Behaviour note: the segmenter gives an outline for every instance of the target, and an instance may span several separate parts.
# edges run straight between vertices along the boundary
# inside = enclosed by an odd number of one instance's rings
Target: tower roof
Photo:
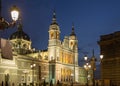
[[[56,14],[54,9],[53,14],[53,16],[51,25],[55,24],[58,25],[58,24],[56,20]]]
[[[76,36],[74,29],[74,25],[72,25],[72,31],[70,35],[71,36]]]

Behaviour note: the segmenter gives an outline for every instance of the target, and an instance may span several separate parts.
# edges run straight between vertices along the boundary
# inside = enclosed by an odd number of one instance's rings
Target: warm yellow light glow
[[[11,14],[13,21],[14,21],[18,20],[19,12],[17,11],[12,11]]]
[[[14,5],[11,9],[11,16],[13,20],[13,21],[17,21],[19,17],[19,11],[17,7],[15,6]]]
[[[73,72],[72,74],[71,72],[71,76],[74,76]]]
[[[89,63],[86,63],[86,65],[89,65]]]
[[[103,55],[100,55],[100,59],[103,59]]]
[[[33,64],[34,68],[36,65],[37,64]]]
[[[88,70],[92,67],[91,66],[89,63],[86,63],[84,66],[85,69]]]
[[[84,65],[84,69],[85,68],[88,66]]]
[[[89,68],[91,68],[91,65],[88,65]]]
[[[86,56],[85,55],[84,60],[87,61],[88,57]]]
[[[34,65],[31,65],[31,69],[33,66]]]
[[[36,65],[37,64],[33,64],[32,63],[31,68],[34,68]]]

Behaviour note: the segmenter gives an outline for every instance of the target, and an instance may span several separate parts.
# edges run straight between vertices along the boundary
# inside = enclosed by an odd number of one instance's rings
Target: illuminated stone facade
[[[102,72],[101,76],[102,74],[102,79],[106,79],[110,80],[111,84],[117,86],[119,86],[120,84],[120,66],[119,68],[120,64],[120,32],[118,32],[120,31],[116,32],[106,35],[101,36],[99,43],[101,52],[101,54],[105,55],[104,56],[104,60],[103,58],[101,69],[102,71],[100,72]]]
[[[84,68],[79,66],[78,63],[78,41],[76,35],[74,31],[74,26],[72,26],[72,31],[70,35],[65,37],[63,41],[63,43],[60,39],[60,29],[58,24],[56,20],[56,17],[55,12],[53,15],[52,22],[49,28],[49,35],[48,46],[46,50],[37,50],[33,48],[32,47],[32,42],[29,37],[23,30],[21,24],[19,24],[18,29],[17,31],[10,36],[9,40],[10,40],[12,44],[13,58],[12,60],[3,58],[4,57],[0,57],[0,78],[1,76],[0,83],[3,81],[5,82],[3,83],[7,82],[10,84],[14,83],[15,85],[21,83],[26,83],[28,84],[33,82],[38,84],[43,82],[44,80],[49,83],[50,83],[51,80],[54,84],[56,84],[58,80],[63,83],[76,82],[82,85],[85,85],[87,82],[87,74]],[[31,68],[31,64],[32,66],[33,64],[37,64],[35,66]]]

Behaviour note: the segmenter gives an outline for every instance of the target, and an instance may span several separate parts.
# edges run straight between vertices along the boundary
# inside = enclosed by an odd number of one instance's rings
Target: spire
[[[91,60],[96,61],[96,59],[94,53],[94,48],[92,51],[92,56]]]
[[[22,24],[20,22],[18,25],[18,31],[23,31],[22,26]]]
[[[52,23],[50,24],[57,24],[58,26],[56,19],[56,14],[54,9],[53,14]]]
[[[94,48],[92,51],[92,57],[95,57],[94,52]]]
[[[75,32],[74,31],[74,23],[72,26],[72,31],[70,35],[71,37],[72,35],[76,36]]]
[[[18,31],[23,31],[22,27],[23,27],[21,19],[21,17],[18,22],[18,27],[17,25]]]

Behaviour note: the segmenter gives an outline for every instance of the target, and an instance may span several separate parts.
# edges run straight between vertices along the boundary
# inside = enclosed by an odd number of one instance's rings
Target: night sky
[[[56,13],[57,21],[60,27],[61,33],[61,40],[63,40],[64,36],[68,35],[71,33],[72,23],[74,23],[75,30],[79,43],[79,50],[80,48],[79,54],[81,58],[82,58],[84,54],[88,54],[90,57],[92,53],[92,49],[96,50],[95,51],[95,55],[99,55],[100,54],[99,49],[99,45],[98,47],[97,41],[99,41],[101,35],[109,34],[120,30],[120,0],[2,0],[2,16],[6,18],[9,22],[11,20],[9,12],[10,12],[10,7],[13,5],[17,5],[21,11],[22,22],[23,24],[23,29],[30,37],[32,41],[32,46],[38,49],[46,49],[48,44],[48,35],[49,25],[51,24],[53,11],[55,8]],[[6,37],[7,39],[15,30],[16,32],[16,28],[12,29],[13,28],[3,31],[0,32],[2,37]],[[87,52],[89,53],[84,53]]]

